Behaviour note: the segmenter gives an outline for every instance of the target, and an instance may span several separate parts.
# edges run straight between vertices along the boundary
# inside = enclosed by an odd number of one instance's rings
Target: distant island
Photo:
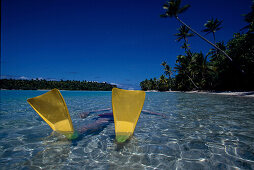
[[[56,81],[48,81],[44,79],[40,80],[41,79],[24,80],[10,79],[0,79],[0,89],[15,90],[34,90],[45,89],[47,90],[56,88],[60,90],[78,90],[97,91],[110,91],[117,85],[112,85],[108,83],[104,82],[102,83],[91,81],[78,81],[70,80],[62,81],[64,80]]]

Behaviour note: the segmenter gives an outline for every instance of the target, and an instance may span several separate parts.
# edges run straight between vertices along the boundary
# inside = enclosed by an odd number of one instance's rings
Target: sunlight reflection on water
[[[32,97],[45,93],[45,91],[22,91],[0,91],[1,95],[0,102],[1,109],[0,118],[0,163],[1,169],[31,169],[35,168],[56,169],[149,169],[157,168],[162,169],[230,169],[234,168],[249,169],[254,169],[254,111],[253,98],[249,98],[226,96],[203,94],[187,94],[178,92],[174,93],[160,93],[148,92],[144,106],[144,110],[148,110],[165,114],[166,118],[157,115],[141,114],[134,135],[127,143],[120,145],[115,143],[114,137],[114,124],[112,122],[94,132],[84,134],[77,140],[71,141],[66,140],[62,135],[52,132],[48,125],[39,117],[26,101],[26,99]],[[90,115],[85,119],[81,119],[79,114],[85,111],[89,111],[111,107],[111,92],[91,92],[69,91],[61,91],[66,102],[73,121],[74,127],[77,129],[84,125],[94,122],[102,112],[96,112]]]

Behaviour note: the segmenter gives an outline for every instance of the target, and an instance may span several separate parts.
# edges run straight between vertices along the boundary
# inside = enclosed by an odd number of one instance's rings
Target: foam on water
[[[249,98],[203,94],[167,93],[147,93],[144,109],[165,114],[167,118],[157,115],[145,114],[141,114],[133,137],[124,144],[117,144],[115,141],[114,126],[113,121],[98,128],[94,131],[84,133],[75,141],[67,141],[64,136],[53,132],[50,128],[36,113],[29,105],[26,101],[26,99],[45,93],[45,91],[0,91],[0,165],[1,169],[34,169],[38,168],[49,169],[232,169],[236,168],[245,169],[254,169],[254,98]],[[62,91],[63,98],[64,97],[70,112],[75,130],[96,121],[98,117],[103,111],[90,114],[87,118],[81,119],[79,114],[85,111],[90,111],[107,108],[111,107],[111,92],[92,92]]]

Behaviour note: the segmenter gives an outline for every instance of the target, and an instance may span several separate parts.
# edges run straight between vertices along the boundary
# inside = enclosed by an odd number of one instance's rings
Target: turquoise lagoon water
[[[238,169],[254,169],[254,99],[250,98],[203,94],[169,93],[161,93],[147,92],[144,109],[165,114],[166,118],[157,115],[141,114],[133,137],[127,142],[121,145],[115,143],[114,128],[114,124],[112,122],[90,133],[86,133],[80,136],[77,140],[71,141],[66,140],[62,135],[52,132],[48,125],[42,120],[26,101],[29,98],[45,93],[47,91],[9,91],[1,90],[0,95],[0,169]],[[96,112],[90,115],[85,119],[80,119],[80,113],[87,111],[91,111],[111,107],[111,92],[61,91],[69,109],[73,124],[76,129],[91,123],[95,121],[102,112]]]

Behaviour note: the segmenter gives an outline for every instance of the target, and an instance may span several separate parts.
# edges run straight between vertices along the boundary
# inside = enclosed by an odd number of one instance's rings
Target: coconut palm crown
[[[164,18],[169,17],[175,17],[180,23],[184,25],[188,28],[194,33],[200,37],[202,39],[220,51],[226,56],[227,56],[228,59],[232,61],[232,58],[227,55],[224,51],[219,48],[214,44],[202,36],[194,30],[189,26],[182,21],[178,16],[178,14],[185,12],[190,6],[191,5],[184,5],[183,7],[179,7],[181,6],[181,0],[171,0],[167,2],[163,5],[163,9],[167,10],[166,11],[165,13],[160,16]]]
[[[221,25],[223,21],[219,21],[216,17],[216,19],[211,18],[213,19],[208,20],[204,25],[206,28],[201,31],[206,32],[206,34],[213,33],[214,33],[222,28]]]
[[[185,43],[189,42],[187,40],[188,37],[191,37],[195,35],[191,33],[189,33],[189,30],[191,30],[184,25],[182,25],[178,30],[179,32],[175,34],[173,34],[179,38],[175,39],[179,42],[180,41],[183,39],[185,42]]]
[[[175,17],[179,14],[182,13],[187,10],[190,6],[191,5],[186,5],[182,7],[180,7],[181,3],[181,0],[172,0],[167,2],[165,2],[167,3],[163,5],[163,9],[164,9],[168,10],[164,13],[166,14],[162,14],[161,17]]]
[[[250,24],[246,26],[242,29],[248,28],[249,29],[248,32],[250,33],[254,33],[254,0],[252,0],[252,2],[251,11],[247,14],[242,15],[245,17],[245,21],[249,23]]]
[[[214,42],[215,44],[215,32],[221,29],[222,28],[221,25],[223,21],[219,21],[216,17],[216,19],[211,18],[213,19],[208,20],[205,24],[204,23],[205,29],[202,30],[202,32],[206,32],[206,35],[211,33],[213,34]]]

